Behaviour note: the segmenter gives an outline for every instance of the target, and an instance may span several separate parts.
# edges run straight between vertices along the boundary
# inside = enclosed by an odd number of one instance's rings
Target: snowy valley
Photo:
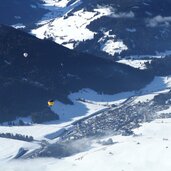
[[[34,137],[34,141],[28,143],[23,141],[1,138],[1,146],[0,150],[1,156],[2,169],[10,170],[23,170],[24,167],[27,167],[29,171],[32,170],[40,169],[44,171],[49,170],[53,171],[56,167],[60,170],[65,170],[69,169],[74,170],[85,170],[93,168],[95,170],[104,170],[106,164],[108,165],[107,170],[133,170],[137,169],[144,170],[159,170],[164,167],[166,171],[169,170],[169,163],[167,159],[171,155],[169,143],[170,139],[169,131],[171,124],[170,119],[170,105],[169,101],[171,97],[170,93],[171,81],[171,76],[166,77],[156,77],[151,83],[141,90],[134,92],[125,92],[114,95],[101,95],[91,90],[83,90],[77,93],[71,94],[69,98],[73,101],[73,105],[63,105],[56,101],[55,106],[51,109],[60,114],[61,120],[42,124],[35,124],[28,126],[1,126],[0,129],[1,133],[7,133],[27,135]],[[158,102],[156,97],[160,95],[169,96],[165,101]],[[16,158],[23,158],[36,158],[27,160],[23,163]],[[85,127],[87,128],[80,127],[84,123],[91,123]],[[30,162],[37,163],[29,168]],[[29,119],[21,118],[27,123],[29,123]],[[110,126],[113,121],[113,126],[119,127],[116,129]],[[85,106],[86,110],[82,110],[81,105]],[[63,159],[58,159],[65,155],[68,156]],[[160,155],[166,156],[160,160]],[[10,162],[9,166],[5,165],[6,162]],[[64,147],[57,147],[62,143]],[[105,129],[105,134],[98,134],[103,132]],[[93,129],[91,133],[90,124]],[[114,113],[115,117],[110,118]],[[95,164],[98,160],[99,165]],[[88,129],[87,135],[82,135],[86,133]],[[95,132],[95,138],[92,133]],[[9,148],[9,146],[13,146],[13,148]],[[126,113],[123,112],[126,108]],[[36,159],[39,156],[42,158]],[[77,117],[79,113],[81,116]],[[52,158],[45,158],[47,157],[54,157]],[[20,164],[18,167],[18,161]],[[60,153],[57,152],[59,149]],[[105,124],[103,123],[105,119]],[[16,161],[12,159],[17,159]]]
[[[171,0],[58,0],[7,0],[0,4],[0,138],[0,171],[85,171],[89,170],[98,171],[170,171],[171,165],[169,160],[171,156],[171,137],[170,133],[171,125],[171,24]]]

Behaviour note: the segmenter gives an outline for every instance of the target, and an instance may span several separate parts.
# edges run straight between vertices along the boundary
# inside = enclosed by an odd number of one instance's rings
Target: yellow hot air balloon
[[[54,105],[54,100],[49,100],[48,102],[48,106],[51,107]]]

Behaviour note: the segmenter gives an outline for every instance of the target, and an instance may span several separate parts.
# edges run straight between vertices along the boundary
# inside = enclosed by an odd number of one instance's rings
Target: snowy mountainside
[[[68,7],[66,3],[66,7],[64,8],[66,18],[64,15],[60,18],[55,19],[51,20],[46,24],[38,29],[32,31],[32,33],[36,35],[37,37],[42,38],[46,37],[47,38],[51,37],[55,40],[54,41],[67,47],[71,49],[73,49],[74,48],[76,43],[81,41],[85,41],[89,39],[93,39],[95,33],[86,28],[92,21],[102,17],[103,16],[110,15],[111,13],[110,8],[105,8],[107,7],[94,9],[94,12],[85,11],[82,9],[78,11],[76,11],[73,15],[69,16],[67,16],[70,11],[72,11],[72,7],[72,3],[70,6],[71,6],[69,9]],[[81,2],[79,1],[74,2],[79,5]],[[58,1],[55,5],[58,7]],[[67,34],[70,33],[69,35]]]
[[[90,55],[70,50],[49,40],[41,40],[20,30],[15,29],[11,27],[0,25],[0,84],[0,96],[6,99],[0,99],[1,110],[0,111],[0,121],[9,121],[14,119],[18,116],[29,116],[33,113],[41,113],[52,112],[47,107],[47,101],[50,99],[56,99],[65,103],[71,104],[71,101],[66,97],[72,92],[76,92],[84,88],[89,88],[99,93],[113,94],[124,91],[129,91],[142,88],[153,79],[153,74],[147,71],[136,69],[126,65],[109,61]],[[129,80],[130,84],[126,85]]]
[[[32,30],[33,34],[40,38],[49,38],[60,44],[69,48],[87,52],[103,57],[121,56],[144,55],[150,56],[151,55],[156,55],[160,52],[164,53],[170,49],[170,39],[171,35],[170,28],[170,16],[171,18],[170,8],[171,2],[167,0],[164,1],[160,0],[151,0],[137,1],[133,0],[121,1],[105,1],[95,0],[97,1],[80,0],[68,1],[64,0],[60,1],[56,0],[44,0],[43,8],[50,10],[37,24],[37,28]]]
[[[117,135],[124,139],[128,139],[124,136],[132,135],[135,128],[140,127],[143,122],[150,122],[156,119],[170,118],[170,103],[171,95],[170,91],[171,85],[171,79],[169,75],[168,77],[157,77],[147,86],[139,91],[122,93],[111,96],[94,94],[94,91],[86,90],[70,95],[70,98],[85,106],[89,110],[81,112],[76,103],[73,100],[73,108],[77,108],[78,112],[82,114],[82,116],[71,115],[70,107],[65,104],[65,113],[60,113],[60,107],[55,109],[60,114],[61,120],[42,124],[35,124],[28,126],[0,126],[0,133],[7,133],[27,135],[34,137],[34,141],[30,144],[29,148],[24,144],[26,143],[16,146],[12,159],[18,154],[18,150],[22,148],[29,151],[22,156],[22,158],[43,157],[62,157],[69,156],[74,154],[81,155],[81,152],[86,151],[89,149],[97,151],[92,143],[95,141],[103,141],[104,136],[110,137],[114,135],[113,141],[118,143],[116,136]],[[78,144],[86,144],[78,149],[72,144]],[[6,161],[10,152],[7,151],[7,154],[3,153],[5,157],[3,157]],[[163,139],[168,139],[168,137],[163,135]],[[69,148],[67,144],[70,144],[73,149]],[[89,137],[91,141],[84,139]],[[130,139],[134,141],[135,137]],[[11,140],[12,143],[17,141]],[[57,101],[55,105],[59,105]],[[76,139],[80,139],[78,143]],[[0,143],[4,143],[1,140]],[[88,141],[88,144],[84,143]]]
[[[142,124],[140,128],[134,130],[134,136],[109,136],[99,140],[98,139],[91,141],[92,140],[83,141],[84,143],[91,142],[91,149],[88,150],[63,159],[48,158],[44,158],[25,160],[13,160],[7,163],[7,160],[2,160],[2,156],[5,158],[7,153],[11,153],[9,148],[5,149],[6,154],[5,154],[1,155],[1,166],[0,170],[8,170],[12,171],[14,170],[23,171],[27,168],[28,171],[35,171],[39,170],[46,171],[55,171],[57,167],[59,171],[66,170],[76,171],[79,170],[91,170],[92,168],[96,171],[111,170],[115,169],[117,171],[124,170],[131,171],[135,170],[160,171],[162,168],[166,171],[170,171],[170,162],[167,160],[171,157],[170,144],[170,139],[171,139],[169,131],[171,127],[171,123],[170,119],[161,119],[148,123]],[[110,138],[111,143],[107,145],[99,143],[109,141]],[[84,145],[83,144],[79,144],[77,143],[81,149]],[[4,141],[0,141],[3,146]],[[2,150],[0,147],[0,151]]]
[[[115,171],[125,170],[130,171],[137,170],[157,171],[163,169],[166,171],[169,171],[170,167],[170,162],[167,160],[171,157],[170,144],[170,135],[168,130],[170,130],[170,119],[166,120],[158,120],[149,124],[144,124],[140,129],[134,130],[135,134],[135,137],[125,137],[117,136],[109,137],[116,143],[109,145],[100,145],[96,142],[93,144],[95,148],[85,152],[66,158],[62,160],[48,159],[43,159],[39,161],[34,160],[38,163],[37,167],[40,168],[42,167],[45,170],[53,171],[57,168],[60,170],[74,170],[72,171],[81,170],[85,170],[92,169],[96,171],[111,170],[117,170]],[[12,167],[17,168],[14,161]],[[28,161],[28,165],[31,162],[35,162],[32,160]],[[44,167],[41,166],[43,162]]]
[[[169,160],[171,156],[170,144],[171,138],[169,131],[171,127],[171,54],[170,48],[171,32],[171,14],[170,10],[171,4],[170,0],[105,0],[22,0],[8,0],[0,4],[0,22],[13,26],[11,27],[0,24],[0,153],[0,171],[56,171],[77,170],[118,171],[162,171],[170,171],[170,164]],[[35,117],[49,116],[49,113],[56,117],[46,119],[36,122]],[[50,98],[55,101],[53,107],[48,107],[47,102]],[[115,60],[106,60],[102,58],[111,58]],[[11,8],[11,12],[7,13]]]
[[[98,56],[110,58],[117,57],[116,60],[120,57],[131,56],[136,56],[140,58],[145,55],[146,57],[155,56],[166,56],[167,54],[171,54],[170,44],[171,34],[170,30],[171,15],[170,10],[171,2],[168,0],[148,0],[138,1],[134,0],[118,1],[120,0],[113,1],[109,0],[105,1],[97,0],[93,1],[85,0],[25,0],[21,2],[18,0],[8,0],[0,4],[0,23],[10,25],[16,28],[23,29],[30,33],[34,34],[38,37],[43,39],[46,38],[53,40],[58,43],[71,49],[75,49],[82,52],[87,52]]]
[[[120,100],[120,103],[115,106],[99,112],[94,115],[91,115],[73,124],[73,127],[60,136],[62,137],[62,140],[75,139],[79,139],[83,137],[96,136],[100,135],[101,136],[110,133],[116,134],[120,133],[124,135],[128,135],[132,133],[131,129],[138,127],[140,123],[145,122],[149,122],[157,118],[170,117],[170,105],[171,91],[170,93],[171,82],[170,77],[156,77],[151,84],[147,85],[144,89],[136,92],[132,92],[132,95],[128,93],[127,99],[124,99],[121,93],[122,100]],[[114,100],[112,104],[116,104]]]

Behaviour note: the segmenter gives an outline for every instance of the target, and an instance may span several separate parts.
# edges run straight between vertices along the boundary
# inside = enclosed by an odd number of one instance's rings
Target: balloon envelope
[[[28,53],[23,53],[24,58],[25,57],[28,57]]]

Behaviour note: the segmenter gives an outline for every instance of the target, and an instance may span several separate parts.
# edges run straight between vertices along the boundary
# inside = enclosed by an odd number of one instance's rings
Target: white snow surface
[[[92,169],[100,171],[107,167],[108,171],[113,170],[114,165],[116,170],[122,170],[132,171],[137,170],[157,171],[154,163],[159,161],[160,157],[163,154],[168,160],[171,154],[168,142],[170,143],[171,137],[169,131],[171,127],[171,120],[167,119],[162,121],[158,120],[151,123],[146,123],[141,127],[135,130],[135,134],[143,136],[128,137],[116,136],[107,138],[112,138],[114,142],[119,142],[116,144],[105,147],[95,142],[91,142],[91,150],[61,160],[53,159],[42,159],[41,162],[46,161],[43,165],[37,160],[26,161],[22,167],[22,161],[19,169],[15,162],[10,163],[10,165],[4,165],[3,171],[6,170],[12,171],[22,169],[25,171],[24,168],[32,162],[38,163],[39,164],[31,167],[33,168],[28,167],[28,171],[41,168],[45,170],[52,171],[58,166],[58,170],[61,171],[71,169],[71,171]],[[64,130],[69,128],[73,122],[84,117],[109,107],[112,104],[119,105],[127,99],[131,97],[135,97],[133,103],[148,101],[153,99],[155,95],[169,91],[171,87],[171,76],[166,77],[157,77],[148,85],[144,88],[138,91],[126,92],[110,95],[99,94],[89,89],[80,90],[80,91],[69,95],[70,100],[73,101],[73,105],[67,105],[56,101],[55,105],[52,109],[60,115],[61,119],[58,121],[49,122],[42,124],[35,124],[28,126],[0,126],[0,133],[9,133],[33,136],[36,141],[29,143],[21,141],[2,138],[0,138],[0,161],[3,162],[12,158],[17,154],[19,149],[22,148],[26,149],[30,151],[37,149],[41,140],[46,140],[51,143],[55,142],[56,137]],[[165,166],[166,162],[163,158],[160,161],[161,166],[167,171],[169,166]],[[161,113],[170,113],[170,108],[166,111],[162,111]],[[29,122],[30,118],[25,118],[25,122]],[[106,166],[102,167],[103,160]],[[145,169],[145,163],[149,166]],[[99,167],[95,165],[98,161]],[[92,162],[94,158],[97,162]],[[7,169],[8,166],[12,168]],[[17,119],[23,119],[22,117]]]
[[[169,92],[169,89],[166,89],[166,90],[154,92],[147,94],[149,93],[142,95],[140,95],[136,96],[136,97],[133,102],[133,104],[136,104],[140,102],[140,103],[144,102],[148,102],[153,99],[154,99],[155,96],[161,94],[161,93],[165,93]]]
[[[171,107],[167,108],[169,109],[163,110],[158,112],[158,114],[171,114]]]
[[[138,60],[134,59],[122,59],[116,62],[121,63],[122,63],[130,66],[136,68],[138,68],[142,70],[146,69],[146,64],[144,63],[149,62],[150,64],[152,60],[145,60],[139,59],[141,60],[136,59]]]
[[[57,113],[58,113],[61,119],[66,121],[67,120],[72,118],[72,120],[77,120],[78,118],[86,116],[98,111],[106,108],[113,104],[118,105],[125,101],[127,99],[134,96],[135,97],[135,102],[141,102],[151,100],[155,97],[154,96],[160,93],[168,92],[170,90],[171,86],[171,76],[166,76],[168,77],[155,77],[153,81],[145,87],[144,88],[137,91],[124,92],[115,94],[113,95],[99,94],[96,92],[90,89],[83,89],[77,92],[71,94],[67,97],[73,102],[73,105],[67,105],[62,103],[58,101],[56,101],[54,107],[52,107],[52,110]]]
[[[127,99],[131,97],[135,97],[133,103],[143,102],[148,101],[153,99],[155,95],[169,91],[171,87],[171,76],[167,76],[169,77],[155,77],[155,79],[148,85],[144,88],[138,91],[126,92],[119,93],[114,95],[111,95],[99,94],[92,90],[88,89],[84,89],[69,95],[69,99],[73,102],[73,105],[65,104],[62,103],[58,101],[55,101],[55,105],[51,108],[61,117],[59,121],[50,122],[42,124],[34,124],[30,126],[11,126],[11,127],[4,125],[5,126],[0,126],[0,133],[14,133],[12,134],[18,133],[23,135],[27,135],[32,136],[37,140],[41,140],[52,135],[55,137],[59,134],[58,130],[59,131],[66,127],[67,127],[73,122],[84,117],[92,114],[101,110],[103,110],[109,107],[113,104],[118,105],[125,101]],[[30,118],[26,118],[24,121],[26,122]],[[20,119],[24,119],[22,118],[17,118]]]
[[[91,114],[109,107],[113,104],[117,105],[121,103],[131,96],[134,95],[134,92],[126,92],[120,93],[113,95],[98,94],[98,93],[90,89],[83,89],[79,91],[71,94],[67,97],[74,103],[72,104],[65,104],[58,101],[55,101],[55,105],[52,108],[53,111],[59,114],[59,115],[61,119],[66,121],[67,120],[70,118],[72,118],[72,120],[77,120],[79,117],[79,119],[85,116],[91,115]]]
[[[111,40],[107,40],[105,43],[101,48],[101,50],[109,54],[110,55],[114,56],[115,54],[119,54],[123,51],[128,50],[128,47],[124,44],[122,40],[118,40],[112,39],[114,40],[109,39]]]
[[[17,29],[24,29],[26,26],[24,24],[20,23],[16,24],[11,26]]]
[[[118,40],[117,40],[115,35],[110,34],[110,32],[113,30],[108,30],[110,31],[103,31],[104,36],[98,40],[98,44],[99,42],[101,46],[101,51],[108,53],[110,55],[114,56],[115,54],[119,54],[123,51],[128,49],[128,47],[122,42],[124,41]]]
[[[67,7],[67,5],[69,1],[64,0],[60,1],[56,0],[57,1],[45,0],[46,4],[43,6],[48,9],[52,11],[44,17],[37,25],[39,25],[43,24],[45,25],[39,27],[36,29],[32,30],[32,34],[36,35],[37,37],[42,39],[45,38],[52,37],[56,43],[62,44],[62,45],[71,49],[73,49],[76,45],[78,43],[85,40],[92,39],[93,39],[96,33],[91,31],[87,27],[91,22],[103,16],[110,16],[112,12],[110,7],[100,7],[100,6],[92,11],[86,11],[82,9],[73,13],[72,12],[72,16],[68,16],[68,13],[74,9],[74,7],[79,6],[82,2],[79,0],[75,1],[69,5]],[[61,15],[58,14],[61,13]]]
[[[95,9],[91,11],[87,11],[84,9],[77,10],[74,12],[72,12],[73,8],[75,11],[75,7],[79,6],[82,2],[81,0],[76,0],[72,2],[72,4],[70,0],[44,0],[43,8],[48,9],[50,12],[43,17],[37,24],[38,28],[32,30],[31,33],[35,35],[40,39],[47,38],[52,38],[55,42],[64,46],[70,49],[74,49],[80,42],[88,40],[93,39],[96,33],[87,28],[87,27],[91,22],[96,20],[104,16],[114,17],[119,18],[127,18],[134,17],[134,14],[132,12],[126,13],[121,13],[117,14],[113,8],[106,6],[101,6],[97,5]],[[114,37],[108,35],[108,36],[104,35],[103,41],[101,41],[101,50],[113,56],[116,54],[120,54],[123,51],[129,49],[122,40],[118,40]]]
[[[153,81],[144,88],[142,89],[144,93],[148,93],[152,92],[159,91],[167,89],[170,90],[171,86],[171,76],[167,76],[165,77],[155,77]]]
[[[70,0],[43,0],[43,1],[45,4],[45,6],[49,7],[53,6],[62,7],[66,7],[68,3]]]
[[[19,160],[10,162],[11,163],[1,162],[0,171],[6,171],[4,170],[13,171],[50,171],[55,171],[56,169],[60,171],[64,171],[68,170],[73,171],[85,171],[89,170],[98,171],[113,171],[111,170],[120,171],[159,171],[163,170],[166,171],[170,171],[171,165],[170,161],[171,155],[171,136],[170,132],[171,126],[171,119],[156,120],[150,123],[145,123],[139,128],[134,130],[135,136],[116,136],[106,137],[106,139],[111,138],[117,143],[110,145],[106,146],[98,144],[96,139],[92,144],[93,148],[85,152],[80,153],[73,156],[62,159],[46,158],[39,159],[25,160],[24,162]]]
[[[0,126],[0,133],[9,133],[16,134],[16,133],[24,135],[33,136],[35,140],[40,140],[45,139],[45,136],[52,133],[52,132],[56,132],[57,130],[61,129],[69,124],[65,123],[56,122],[54,123],[36,124],[29,126]]]
[[[36,149],[40,147],[37,143],[32,143],[16,140],[4,138],[0,138],[0,161],[4,161],[8,160],[7,161],[11,159],[16,156],[18,152],[21,147],[25,149],[26,151],[27,149],[29,153],[30,152],[34,149]]]

